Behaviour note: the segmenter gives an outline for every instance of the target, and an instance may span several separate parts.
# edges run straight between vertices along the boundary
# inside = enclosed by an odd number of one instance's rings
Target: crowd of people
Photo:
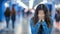
[[[60,10],[58,9],[56,9],[55,14],[55,18],[56,26],[55,27],[60,30]]]

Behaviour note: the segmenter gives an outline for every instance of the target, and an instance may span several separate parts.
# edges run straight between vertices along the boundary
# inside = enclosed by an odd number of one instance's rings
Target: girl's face
[[[44,19],[45,15],[43,10],[39,10],[38,13],[38,18],[40,19]]]

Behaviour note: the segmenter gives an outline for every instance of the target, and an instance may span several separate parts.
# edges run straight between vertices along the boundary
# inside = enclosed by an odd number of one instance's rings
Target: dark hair
[[[14,14],[16,14],[15,8],[15,5],[12,5],[12,14],[16,15]]]
[[[45,15],[45,21],[48,26],[48,28],[51,22],[48,9],[47,8],[44,4],[39,4],[41,5],[38,5],[35,11],[35,13],[33,19],[34,25],[36,25],[36,23],[37,23],[39,19],[38,18],[38,12],[39,10],[43,10]]]
[[[8,7],[7,6],[6,11],[10,11],[10,8]]]
[[[11,12],[9,7],[7,7],[4,13],[5,17],[10,17]]]

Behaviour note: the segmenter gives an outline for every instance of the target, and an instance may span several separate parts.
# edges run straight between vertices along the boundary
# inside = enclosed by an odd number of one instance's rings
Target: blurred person
[[[12,9],[11,15],[12,23],[12,27],[14,30],[14,26],[16,18],[16,12],[13,4]]]
[[[25,13],[25,8],[23,8],[22,13],[23,18]]]
[[[60,18],[60,11],[58,10],[56,10],[55,16],[56,22],[59,22]]]
[[[27,16],[30,16],[32,13],[29,9],[27,12]]]
[[[18,13],[18,17],[20,17],[20,8],[17,13]]]
[[[9,24],[11,12],[9,7],[7,7],[6,11],[4,13],[6,21],[6,25],[7,25],[6,27],[7,29]]]
[[[55,17],[56,25],[55,26],[58,30],[60,25],[60,23],[59,25],[60,19],[60,11],[58,10],[56,10]]]
[[[47,7],[43,4],[39,4],[41,5],[38,5],[35,11],[34,17],[30,20],[31,32],[33,34],[51,34],[51,30],[53,30],[49,28],[52,28],[51,23],[52,22],[50,17],[49,14]]]

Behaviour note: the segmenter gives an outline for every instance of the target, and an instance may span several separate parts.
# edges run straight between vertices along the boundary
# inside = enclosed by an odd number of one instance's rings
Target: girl
[[[4,14],[5,16],[7,27],[8,30],[10,18],[11,12],[9,7],[8,6]]]
[[[12,22],[12,26],[14,30],[14,26],[16,18],[16,12],[13,4],[12,9],[11,16]]]
[[[35,11],[34,17],[30,20],[31,32],[33,34],[50,34],[51,33],[51,29],[49,29],[53,27],[51,25],[51,21],[47,7],[43,4],[39,4],[41,5],[38,5]]]

